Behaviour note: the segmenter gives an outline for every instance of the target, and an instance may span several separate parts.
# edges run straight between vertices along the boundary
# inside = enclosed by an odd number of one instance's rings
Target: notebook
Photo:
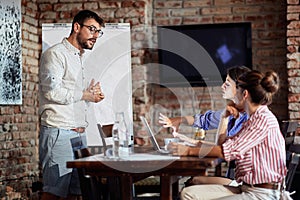
[[[169,154],[170,152],[164,149],[160,148],[160,147],[156,139],[152,130],[149,125],[149,124],[146,119],[145,117],[141,116],[140,117],[140,118],[142,122],[146,128],[147,131],[151,141],[154,148],[158,153],[165,154]]]

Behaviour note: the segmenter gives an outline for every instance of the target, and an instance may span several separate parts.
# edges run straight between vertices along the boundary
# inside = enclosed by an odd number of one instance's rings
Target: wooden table
[[[133,195],[132,193],[133,189],[133,182],[140,177],[145,177],[154,175],[156,176],[160,176],[161,192],[160,197],[164,200],[172,200],[172,185],[177,176],[186,176],[205,175],[206,169],[219,165],[222,160],[218,158],[209,158],[187,157],[177,157],[177,159],[171,160],[142,160],[137,161],[133,160],[125,160],[109,159],[100,154],[67,162],[67,168],[75,168],[84,169],[85,173],[92,176],[120,177],[121,183],[121,187],[122,199],[132,199]]]

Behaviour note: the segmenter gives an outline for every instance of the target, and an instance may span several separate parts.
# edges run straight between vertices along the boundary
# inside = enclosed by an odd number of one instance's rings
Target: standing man
[[[39,89],[40,95],[40,106],[39,110],[41,122],[39,141],[39,157],[43,172],[43,191],[42,200],[69,199],[75,199],[81,194],[79,182],[76,169],[66,169],[66,162],[74,159],[74,155],[73,150],[82,148],[86,146],[85,129],[88,126],[86,113],[89,102],[97,103],[104,99],[104,95],[101,90],[99,82],[95,83],[94,79],[88,81],[85,75],[85,68],[83,65],[83,56],[86,48],[91,50],[99,37],[103,35],[101,28],[105,26],[103,19],[93,12],[88,10],[81,10],[73,19],[71,32],[68,38],[64,38],[61,43],[55,45],[44,52],[41,57],[39,75],[40,85]]]

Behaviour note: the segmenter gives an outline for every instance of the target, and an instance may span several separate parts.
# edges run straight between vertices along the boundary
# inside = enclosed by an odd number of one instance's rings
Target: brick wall
[[[287,29],[287,51],[288,49],[287,58],[288,88],[289,95],[288,96],[288,104],[289,118],[291,119],[300,120],[300,103],[299,105],[300,99],[300,87],[299,89],[300,81],[300,55],[299,51],[300,51],[299,47],[300,43],[300,21],[299,17],[300,9],[300,5],[299,0],[288,0],[287,11],[287,22],[288,20]]]
[[[253,68],[258,70],[265,71],[269,69],[273,69],[280,74],[281,84],[281,89],[275,97],[271,108],[279,119],[288,119],[287,109],[282,109],[287,107],[287,90],[286,53],[286,4],[285,0],[277,0],[273,1],[267,0],[239,0],[235,1],[229,0],[218,0],[214,1],[210,0],[196,1],[171,1],[155,0],[153,6],[153,25],[169,25],[194,24],[217,23],[244,22],[252,22],[252,44]],[[184,106],[194,107],[194,109],[184,110],[192,115],[194,111],[203,112],[209,109],[223,108],[223,104],[219,102],[216,104],[215,94],[209,99],[207,99],[207,93],[203,92],[203,88],[193,88],[197,95],[194,105],[189,104],[189,102],[184,102]],[[159,90],[156,94],[158,98],[162,99],[162,95],[167,95]],[[166,102],[163,101],[160,103],[165,106]],[[203,99],[207,103],[203,106]],[[218,88],[213,88],[219,93]],[[211,101],[211,105],[207,102]],[[204,97],[199,94],[204,94]],[[178,110],[174,113],[178,113]]]
[[[27,1],[22,1],[22,56],[23,58],[22,63],[23,67],[22,74],[22,82],[23,104],[14,106],[0,106],[0,185],[7,185],[24,194],[28,193],[32,182],[37,180],[39,172],[37,161],[37,144],[38,116],[37,112],[38,102],[37,97],[38,87],[38,60],[40,52],[39,35],[40,32],[38,26],[38,9],[35,1],[25,2]]]
[[[149,2],[143,1],[103,1],[61,0],[22,0],[22,44],[23,66],[23,78],[22,82],[23,90],[23,104],[20,106],[9,106],[1,105],[0,108],[0,168],[0,193],[2,195],[3,185],[11,186],[16,191],[21,192],[23,197],[29,197],[31,192],[32,182],[39,180],[38,156],[38,127],[39,123],[38,118],[38,67],[41,50],[42,39],[41,36],[41,27],[42,23],[70,23],[75,14],[80,10],[85,9],[90,9],[98,13],[108,22],[129,22],[133,26],[145,23],[149,18],[144,10],[148,10]],[[138,65],[144,52],[140,49],[132,53],[133,58],[132,61],[133,66]],[[141,66],[134,77],[142,80],[145,74]],[[136,40],[142,40],[140,33],[132,34]]]
[[[37,113],[38,103],[37,95],[38,77],[38,63],[41,51],[41,23],[70,22],[77,11],[83,9],[90,9],[98,13],[109,22],[129,22],[132,26],[132,56],[133,98],[134,120],[141,114],[156,116],[156,110],[162,111],[170,115],[181,115],[192,114],[210,109],[217,109],[224,107],[224,102],[221,97],[219,87],[205,88],[181,88],[165,89],[157,86],[157,71],[149,63],[157,63],[155,25],[169,25],[236,22],[252,22],[253,48],[253,68],[264,71],[271,68],[280,74],[282,87],[271,108],[279,119],[299,119],[299,90],[297,86],[299,71],[299,0],[288,0],[288,6],[285,0],[198,0],[174,0],[170,1],[158,0],[125,1],[119,0],[101,1],[91,0],[87,1],[79,0],[22,0],[22,5],[23,85],[23,104],[19,106],[0,106],[0,184],[8,184],[25,195],[27,189],[31,187],[31,182],[36,181],[39,174],[37,160],[38,117]],[[288,54],[286,46],[288,42]],[[288,16],[288,26],[286,20]]]

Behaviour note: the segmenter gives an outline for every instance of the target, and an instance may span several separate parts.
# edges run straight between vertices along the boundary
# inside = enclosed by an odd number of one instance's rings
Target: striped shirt
[[[226,142],[222,145],[224,156],[226,161],[236,160],[236,164],[235,177],[238,182],[244,182],[250,184],[272,183],[271,182],[281,183],[286,174],[286,162],[285,141],[280,131],[278,122],[276,118],[267,106],[260,106],[252,116],[250,116],[249,120],[245,122],[241,131],[234,136],[227,138]]]

